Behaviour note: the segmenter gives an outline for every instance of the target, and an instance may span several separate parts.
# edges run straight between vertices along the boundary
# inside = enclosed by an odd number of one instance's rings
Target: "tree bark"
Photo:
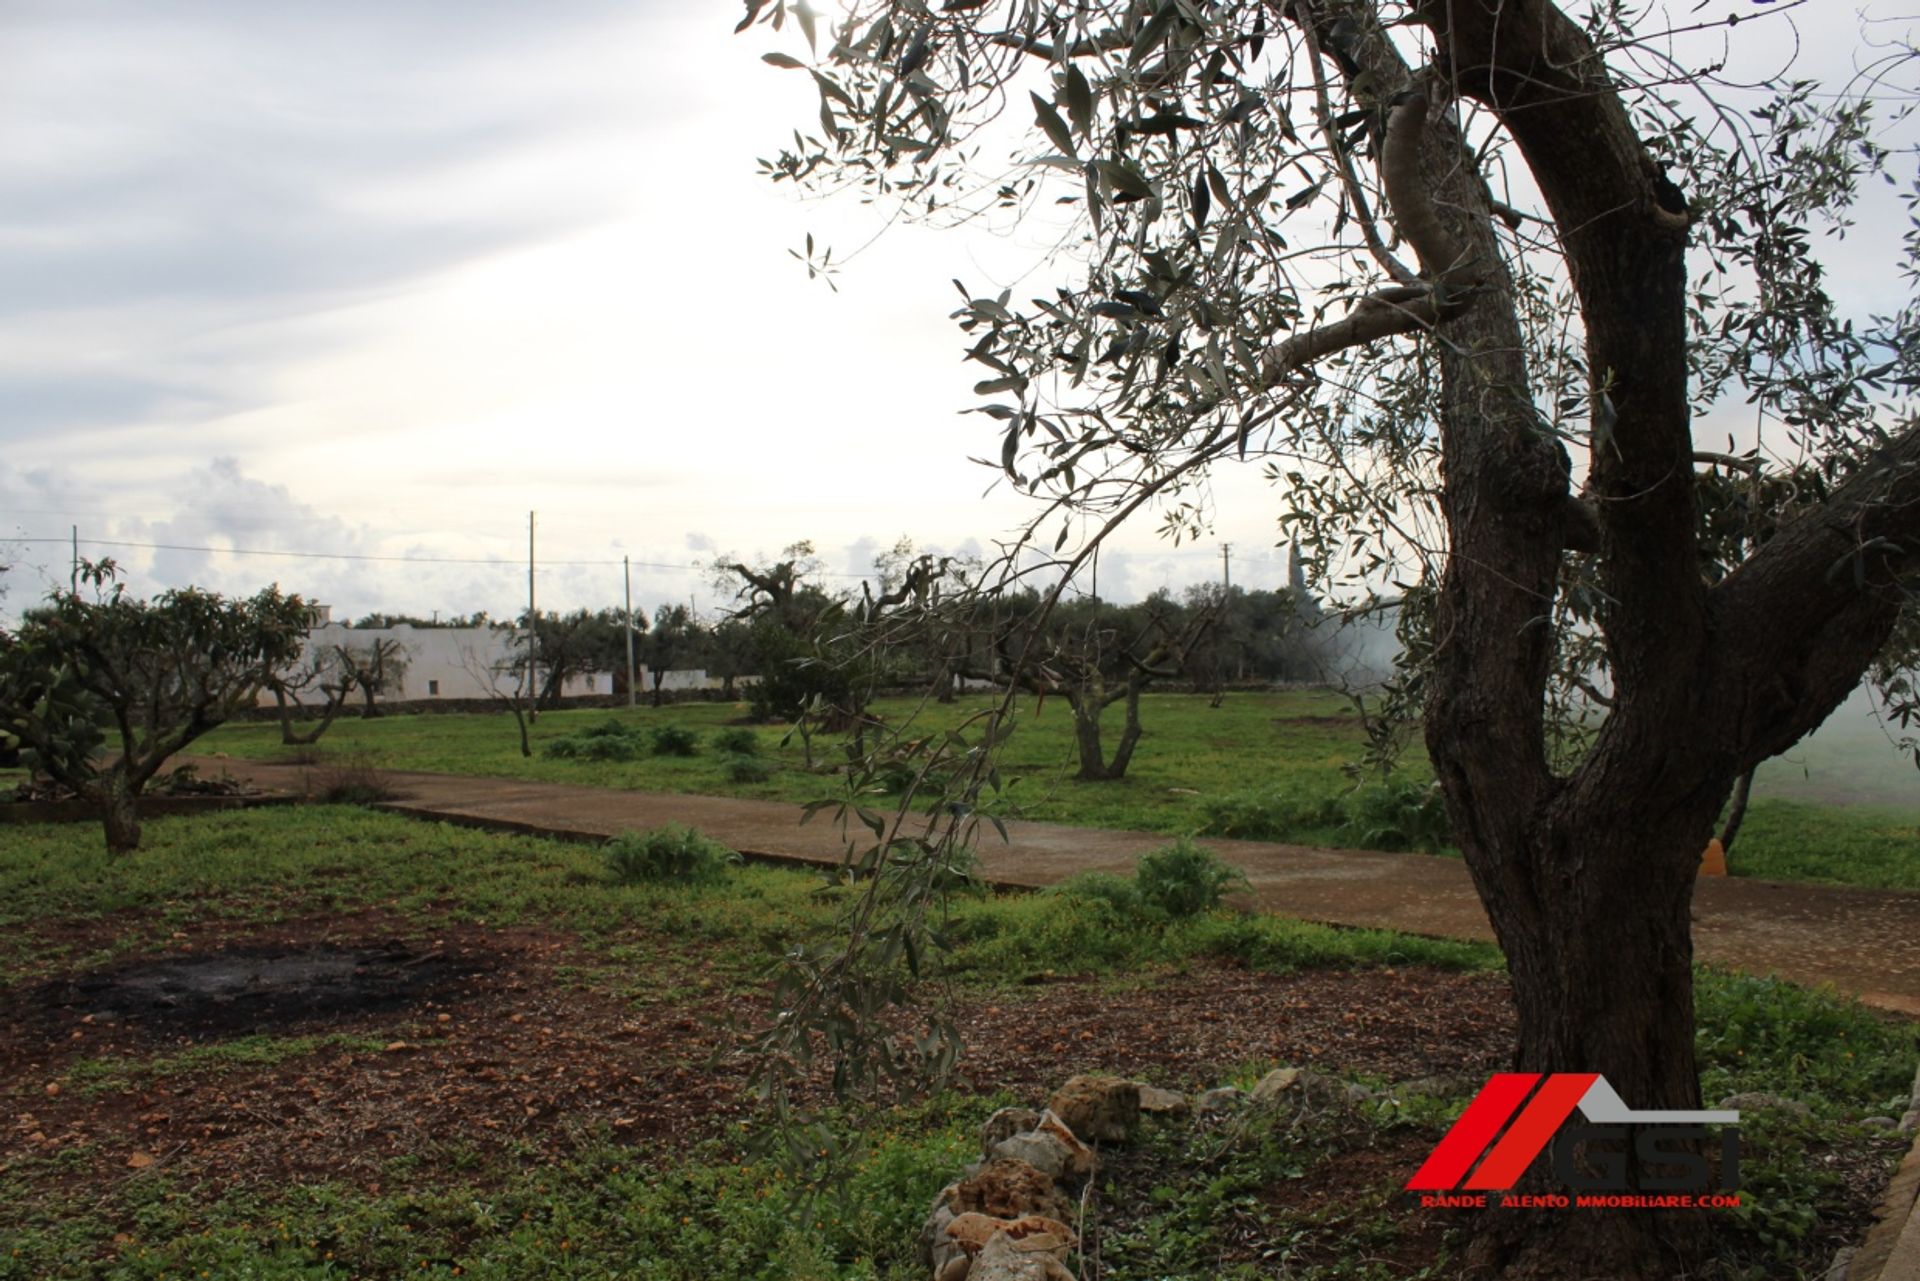
[[[1745,817],[1756,769],[1748,769],[1739,778],[1719,837],[1723,854],[1730,854]]]
[[[98,793],[108,851],[112,853],[125,853],[138,850],[141,838],[141,829],[138,817],[138,794],[123,772],[115,767],[100,779]]]
[[[1117,776],[1109,771],[1102,743],[1100,720],[1104,705],[1098,695],[1070,692],[1066,695],[1074,720],[1075,737],[1079,763],[1078,780],[1086,782],[1109,781]]]

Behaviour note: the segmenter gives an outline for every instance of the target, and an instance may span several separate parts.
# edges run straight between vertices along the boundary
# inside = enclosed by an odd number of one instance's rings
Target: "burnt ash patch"
[[[490,967],[486,958],[469,952],[455,955],[438,948],[419,949],[394,940],[375,945],[239,946],[206,953],[120,961],[95,971],[34,985],[10,998],[0,993],[0,1006],[14,1004],[20,1021],[63,1023],[79,1018],[92,1023],[115,1023],[159,1037],[209,1039],[282,1031],[368,1014],[381,1013],[457,996]]]

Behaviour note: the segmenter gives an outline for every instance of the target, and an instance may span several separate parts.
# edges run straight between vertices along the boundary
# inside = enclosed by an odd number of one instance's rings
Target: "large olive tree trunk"
[[[1520,145],[1560,228],[1586,328],[1596,417],[1611,420],[1610,438],[1594,449],[1585,502],[1571,498],[1567,457],[1537,426],[1508,276],[1492,233],[1487,190],[1445,114],[1423,122],[1421,183],[1437,195],[1435,225],[1405,224],[1429,279],[1468,263],[1470,300],[1440,327],[1449,558],[1437,605],[1426,739],[1467,863],[1507,959],[1518,1017],[1517,1070],[1601,1072],[1632,1108],[1697,1109],[1690,902],[1700,856],[1735,779],[1824,720],[1891,632],[1920,493],[1920,437],[1897,438],[1886,470],[1842,485],[1818,519],[1802,520],[1711,590],[1699,564],[1688,397],[1684,199],[1644,151],[1585,33],[1544,0],[1435,0],[1421,11],[1437,35],[1448,83],[1492,108]],[[1680,1273],[1705,1236],[1699,1219],[1647,1213],[1493,1214],[1475,1237],[1476,1262],[1509,1277],[1667,1278]],[[1543,699],[1550,659],[1547,615],[1566,551],[1597,552],[1608,605],[1601,617],[1615,685],[1614,706],[1590,754],[1570,777],[1556,777],[1547,760]],[[1360,44],[1360,64],[1390,93],[1424,91],[1374,24]],[[1857,575],[1830,572],[1850,552],[1863,558]],[[1874,544],[1875,530],[1904,531],[1901,537]]]

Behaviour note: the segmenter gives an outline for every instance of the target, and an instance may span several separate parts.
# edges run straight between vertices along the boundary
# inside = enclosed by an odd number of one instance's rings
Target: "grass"
[[[919,1276],[911,1250],[932,1193],[972,1156],[978,1122],[1001,1098],[949,1097],[837,1116],[836,1128],[860,1140],[844,1183],[806,1219],[796,1216],[780,1170],[732,1138],[714,1138],[666,1157],[584,1128],[542,1146],[482,1153],[450,1134],[441,1146],[389,1162],[376,1181],[320,1179],[272,1186],[197,1186],[158,1168],[84,1194],[62,1191],[88,1154],[27,1155],[0,1167],[0,1278],[249,1276],[274,1281],[334,1276],[545,1276],[883,1281]],[[141,852],[108,859],[88,825],[16,827],[0,845],[0,977],[10,983],[103,960],[64,949],[76,922],[104,922],[118,952],[162,944],[173,931],[373,908],[426,922],[453,919],[575,930],[600,961],[572,977],[607,990],[660,1000],[646,976],[665,920],[675,940],[708,939],[723,973],[744,978],[772,951],[829,937],[840,897],[807,872],[747,865],[703,885],[622,884],[608,873],[604,849],[422,822],[336,805],[152,820]],[[1789,1094],[1814,1108],[1811,1120],[1770,1122],[1752,1176],[1765,1197],[1743,1223],[1744,1238],[1793,1254],[1817,1227],[1813,1211],[1841,1193],[1800,1155],[1838,1142],[1868,1143],[1857,1117],[1893,1108],[1912,1069],[1915,1033],[1832,998],[1768,981],[1702,972],[1700,1054],[1708,1098],[1749,1089]],[[1263,969],[1422,964],[1481,969],[1499,964],[1492,949],[1218,911],[1177,919],[1130,911],[1102,894],[1050,893],[961,901],[954,910],[948,974],[966,984],[1008,985],[1045,970],[1141,975],[1207,955]],[[1353,1123],[1187,1161],[1171,1135],[1145,1155],[1163,1161],[1139,1213],[1113,1226],[1111,1261],[1129,1263],[1119,1276],[1206,1275],[1232,1232],[1258,1231],[1281,1246],[1354,1227],[1283,1219],[1262,1201],[1263,1190],[1303,1176],[1317,1158],[1387,1141],[1408,1127],[1429,1146],[1464,1101],[1424,1101],[1399,1110],[1380,1105]],[[353,1038],[254,1036],[140,1057],[81,1059],[65,1078],[81,1094],[148,1088],[169,1075],[256,1072]],[[1318,1264],[1303,1255],[1289,1274],[1316,1281],[1371,1275],[1351,1260]],[[0,1087],[13,1105],[28,1105],[38,1081]],[[1390,1245],[1376,1223],[1367,1249]]]
[[[1445,841],[1420,809],[1420,791],[1431,777],[1416,743],[1396,785],[1357,787],[1344,768],[1359,754],[1362,736],[1345,699],[1329,691],[1233,694],[1217,709],[1203,696],[1155,693],[1144,700],[1145,733],[1126,779],[1092,785],[1075,781],[1071,721],[1065,705],[1021,700],[1014,733],[1001,750],[1000,771],[1008,784],[996,808],[1009,816],[1167,834],[1206,833],[1316,845],[1445,850]],[[503,715],[398,716],[338,722],[320,747],[331,758],[369,761],[382,767],[802,802],[831,793],[836,781],[825,774],[842,758],[836,736],[815,736],[816,771],[806,770],[798,740],[782,745],[783,728],[733,725],[746,714],[743,704],[689,703],[663,707],[545,713],[533,729],[534,757],[522,758],[512,724]],[[1734,875],[1920,890],[1920,801],[1911,808],[1825,804],[1768,795],[1764,778],[1730,862]],[[662,729],[685,732],[717,748],[682,757],[636,750],[627,761],[550,754],[548,748],[611,724],[648,743]],[[276,724],[232,723],[201,740],[197,750],[253,760],[286,759]],[[944,707],[905,699],[882,700],[875,710],[889,721],[944,730],[988,704],[976,696]],[[1860,746],[1851,743],[1828,758],[1816,744],[1796,749],[1794,770],[1822,778],[1859,761]],[[743,764],[740,734],[752,735],[756,764]]]

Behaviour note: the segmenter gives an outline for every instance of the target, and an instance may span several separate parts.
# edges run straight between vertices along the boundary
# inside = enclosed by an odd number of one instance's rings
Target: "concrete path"
[[[1920,892],[1870,890],[1729,878],[1701,879],[1694,902],[1696,956],[1711,964],[1813,985],[1828,984],[1881,1008],[1920,1018]],[[786,803],[424,773],[388,772],[401,797],[387,807],[400,812],[499,829],[590,840],[674,821],[690,825],[750,857],[820,864],[838,863],[844,848],[827,813],[801,827],[799,807]],[[1437,937],[1490,940],[1493,934],[1462,862],[1449,858],[1212,839],[1204,842],[1247,873],[1261,907],[1285,915],[1331,924],[1384,928]],[[1008,886],[1042,886],[1087,869],[1129,873],[1139,855],[1166,842],[1166,836],[1013,820],[1004,845],[989,828],[979,850],[986,880]],[[275,790],[302,791],[302,768],[224,758],[200,759],[203,775],[224,771]]]

